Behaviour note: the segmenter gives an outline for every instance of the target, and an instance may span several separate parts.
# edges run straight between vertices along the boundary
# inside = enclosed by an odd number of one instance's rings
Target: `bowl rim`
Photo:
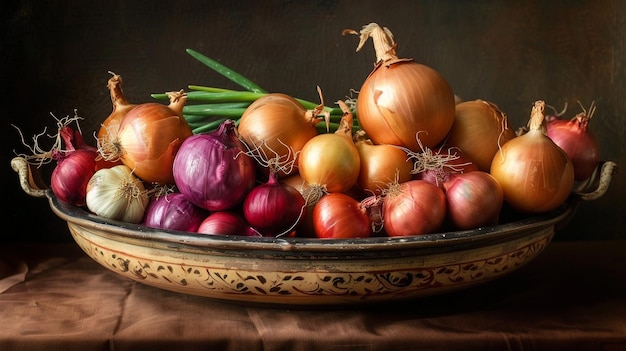
[[[135,224],[104,218],[91,213],[80,207],[59,200],[49,188],[45,193],[52,211],[59,217],[67,222],[100,232],[104,232],[116,240],[127,241],[131,240],[148,245],[154,244],[181,245],[203,249],[236,250],[263,250],[287,252],[341,252],[342,255],[348,252],[380,251],[437,248],[442,248],[463,245],[479,245],[492,241],[507,240],[543,228],[553,226],[566,221],[575,212],[577,201],[568,201],[556,209],[547,213],[534,215],[505,223],[468,230],[452,231],[420,235],[400,237],[379,236],[363,238],[339,239],[328,239],[297,237],[252,237],[232,235],[201,234],[153,228],[140,224]]]

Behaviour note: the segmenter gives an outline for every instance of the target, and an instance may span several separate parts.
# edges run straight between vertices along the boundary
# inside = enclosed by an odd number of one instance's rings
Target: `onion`
[[[480,171],[468,172],[470,173],[456,174],[452,175],[450,179],[443,184],[445,191],[447,207],[447,217],[452,225],[457,229],[465,230],[477,228],[482,226],[493,225],[497,224],[503,204],[503,191],[500,185],[493,176],[486,172]]]
[[[104,138],[98,140],[100,153],[106,160],[115,160],[119,159],[126,165],[134,171],[135,175],[147,182],[162,184],[174,184],[172,166],[175,156],[183,141],[193,133],[191,129],[181,114],[187,98],[184,92],[180,91],[175,93],[169,93],[170,99],[170,105],[165,105],[158,103],[144,103],[136,106],[127,112],[121,123],[117,132],[109,131]]]
[[[352,113],[343,101],[337,101],[344,113],[337,131],[332,133],[319,134],[308,141],[304,146],[299,157],[299,174],[308,185],[309,195],[305,196],[309,202],[314,202],[321,197],[323,193],[344,192],[350,190],[356,183],[360,170],[360,162],[359,153],[352,139],[352,133],[353,117]]]
[[[552,210],[563,204],[572,190],[574,179],[574,171],[572,163],[567,154],[544,133],[545,124],[544,113],[545,103],[540,100],[535,102],[532,109],[527,132],[511,140],[503,145],[492,161],[490,173],[499,183],[502,187],[505,201],[514,209],[527,213],[540,213]]]
[[[53,158],[57,159],[57,164],[51,174],[51,190],[60,200],[78,206],[84,206],[86,203],[86,190],[89,180],[96,171],[96,162],[97,152],[85,149],[80,149],[66,154],[60,153],[53,153]]]
[[[426,234],[436,232],[443,225],[446,215],[446,198],[443,190],[439,187],[431,183],[424,180],[411,180],[403,183],[391,185],[384,196],[382,210],[384,222],[384,229],[388,236],[406,236]]]
[[[372,225],[365,206],[355,199],[343,193],[331,193],[323,196],[315,205],[312,214],[313,224],[316,236],[323,239],[356,238],[371,237]]]
[[[201,222],[210,214],[205,210],[195,205],[188,200],[180,193],[174,192],[157,197],[152,200],[145,211],[144,220],[144,224],[149,227],[162,229],[192,232],[196,232]]]
[[[558,118],[554,118],[546,123],[546,127],[547,135],[568,155],[572,162],[574,169],[574,177],[576,181],[583,181],[589,178],[598,165],[600,160],[600,148],[597,140],[593,134],[588,128],[589,121],[593,116],[596,108],[593,102],[588,112],[583,107],[583,112],[579,113],[570,120],[565,120]]]
[[[122,85],[123,81],[121,76],[111,72],[108,72],[113,75],[108,81],[107,86],[109,90],[113,109],[109,116],[102,123],[98,131],[97,138],[100,140],[106,140],[108,133],[117,133],[117,132],[122,121],[126,115],[136,104],[130,104],[127,100],[123,92]]]
[[[261,235],[259,232],[248,224],[243,216],[237,212],[229,211],[218,211],[211,214],[204,219],[196,232],[202,234],[225,235],[234,235],[254,237],[260,237]]]
[[[481,171],[489,172],[491,165],[494,156],[501,146],[516,136],[514,130],[509,128],[507,116],[493,103],[483,100],[470,101],[462,102],[456,105],[455,121],[446,140],[447,144],[458,147]]]
[[[149,197],[141,180],[134,175],[129,167],[125,165],[118,165],[110,168],[104,168],[96,171],[89,181],[87,186],[86,197],[86,204],[88,209],[92,212],[100,216],[111,219],[132,223],[140,223],[144,216],[145,211],[149,203]]]
[[[417,132],[425,132],[422,141],[425,146],[434,147],[443,141],[452,126],[455,116],[455,96],[448,82],[436,71],[430,67],[415,62],[411,59],[399,59],[396,55],[396,45],[391,32],[375,23],[370,23],[362,28],[360,32],[345,29],[344,33],[360,35],[360,42],[356,50],[360,50],[369,37],[373,38],[377,59],[375,67],[362,85],[357,98],[357,107],[359,124],[375,144],[390,144],[405,147],[414,151],[420,151],[416,138]]]
[[[243,210],[244,216],[250,225],[257,229],[265,236],[274,236],[279,237],[288,234],[293,231],[303,218],[306,212],[306,203],[302,194],[295,188],[279,182],[276,172],[271,172],[267,182],[252,189],[245,198],[243,205]]]
[[[387,188],[390,182],[396,181],[401,183],[412,179],[411,171],[413,167],[405,151],[393,145],[379,144],[377,145],[372,143],[371,139],[366,138],[365,134],[360,131],[357,134],[355,144],[359,154],[360,164],[360,169],[357,181],[357,186],[363,191],[369,194],[380,195],[383,189]]]
[[[321,120],[317,117],[322,112],[323,104],[316,109],[307,111],[296,99],[288,95],[280,93],[271,93],[254,101],[244,112],[239,121],[238,132],[243,141],[256,155],[258,159],[278,158],[282,164],[292,164],[296,166],[289,169],[281,169],[279,175],[283,176],[297,173],[297,158],[305,143],[318,134],[315,125]]]
[[[217,130],[208,134],[199,134],[189,137],[182,143],[173,163],[173,172],[175,183],[178,189],[189,201],[202,208],[212,211],[220,211],[232,209],[237,206],[241,205],[245,197],[255,184],[256,173],[254,160],[244,152],[244,146],[237,136],[235,122],[229,119],[221,123]]]
[[[86,190],[89,180],[98,169],[111,167],[116,164],[105,161],[100,158],[96,148],[86,143],[79,128],[74,130],[69,124],[74,121],[78,121],[78,116],[71,118],[69,117],[58,120],[58,128],[57,142],[50,152],[51,156],[57,163],[51,175],[51,191],[62,201],[67,202],[78,206],[82,206],[86,205]]]

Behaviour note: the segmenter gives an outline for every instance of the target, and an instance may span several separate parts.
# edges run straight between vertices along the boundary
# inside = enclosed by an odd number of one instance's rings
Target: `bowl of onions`
[[[280,93],[268,93],[253,82],[191,49],[187,53],[247,89],[240,91],[198,86],[152,97],[169,100],[169,104],[128,102],[121,93],[121,76],[113,74],[108,83],[114,110],[101,124],[96,147],[87,145],[80,132],[69,127],[79,116],[57,120],[59,132],[52,151],[30,146],[33,155],[18,155],[11,162],[23,190],[32,197],[47,198],[52,211],[67,223],[71,236],[86,254],[105,268],[140,283],[175,292],[233,302],[292,306],[349,305],[418,298],[469,288],[507,275],[533,260],[549,245],[556,231],[574,215],[579,203],[603,196],[618,166],[612,161],[600,161],[598,147],[586,128],[595,106],[569,121],[545,118],[545,101],[535,101],[527,128],[513,133],[503,112],[495,104],[482,100],[459,102],[448,82],[434,69],[395,55],[397,46],[389,30],[374,23],[343,33],[361,35],[359,49],[369,37],[374,38],[377,60],[355,100],[337,101],[338,107],[326,107],[319,87],[320,105]],[[56,161],[49,187],[43,179],[38,164]]]
[[[594,176],[593,191],[572,194],[566,202],[548,213],[515,219],[505,223],[473,229],[412,236],[323,239],[292,237],[274,237],[247,235],[199,235],[185,231],[160,229],[102,217],[94,214],[84,208],[61,200],[48,188],[42,188],[38,181],[38,172],[23,158],[17,157],[12,160],[12,166],[19,175],[20,185],[28,195],[47,199],[53,212],[67,222],[72,237],[87,255],[104,267],[122,276],[150,286],[180,293],[233,302],[278,305],[349,305],[425,297],[469,288],[508,275],[537,257],[549,244],[556,230],[574,215],[578,202],[602,196],[614,169],[614,163],[602,163]]]

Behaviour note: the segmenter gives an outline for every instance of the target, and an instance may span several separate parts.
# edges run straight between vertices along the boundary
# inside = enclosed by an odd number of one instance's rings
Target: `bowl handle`
[[[577,185],[573,192],[576,196],[582,200],[588,201],[589,200],[595,200],[601,197],[606,193],[612,178],[618,171],[618,167],[616,163],[612,161],[602,161],[598,166],[590,177],[585,181]]]
[[[11,165],[14,171],[18,174],[20,185],[25,193],[34,197],[45,197],[48,188],[42,179],[40,172],[36,169],[23,157],[16,157],[11,160]]]

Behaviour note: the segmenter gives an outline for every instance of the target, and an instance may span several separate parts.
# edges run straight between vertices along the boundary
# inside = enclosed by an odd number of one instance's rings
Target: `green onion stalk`
[[[216,130],[221,123],[228,119],[234,120],[237,125],[248,106],[261,97],[270,94],[252,81],[240,74],[214,60],[207,57],[191,49],[186,49],[187,53],[208,67],[245,89],[246,90],[234,90],[215,87],[196,85],[188,85],[187,102],[182,111],[183,115],[195,134],[208,133]],[[330,114],[330,124],[318,124],[316,127],[320,133],[337,131],[343,112],[339,107],[332,107],[324,106],[324,110]],[[297,98],[295,99],[302,104],[305,109],[313,109],[320,104]],[[168,93],[156,93],[150,95],[157,100],[169,100]],[[354,123],[353,128],[354,132],[360,129],[358,123]]]

